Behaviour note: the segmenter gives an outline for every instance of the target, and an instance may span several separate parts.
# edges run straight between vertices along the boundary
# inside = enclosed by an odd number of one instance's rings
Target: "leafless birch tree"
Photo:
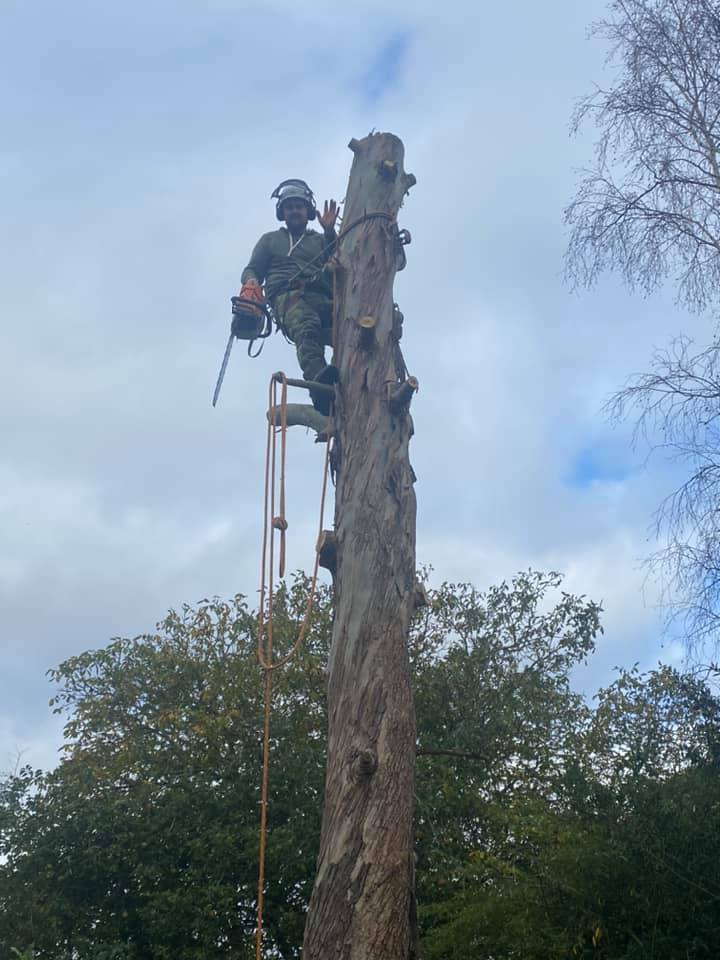
[[[678,304],[697,311],[717,311],[720,296],[720,3],[709,0],[612,0],[606,18],[594,24],[590,33],[606,41],[613,82],[580,101],[573,118],[574,130],[593,122],[599,131],[593,166],[584,172],[576,196],[564,212],[570,234],[565,272],[573,285],[591,285],[604,269],[618,270],[630,286],[649,292],[668,281],[674,287]],[[648,561],[649,568],[661,575],[669,619],[681,618],[689,648],[719,643],[720,613],[720,344],[716,339],[702,349],[681,336],[667,349],[654,354],[650,373],[633,376],[608,404],[614,418],[636,418],[637,433],[688,467],[689,478],[657,508],[656,519],[660,548]]]
[[[613,87],[600,88],[580,102],[573,117],[573,130],[593,121],[600,132],[592,168],[584,172],[576,197],[564,212],[571,231],[566,263],[571,282],[591,284],[605,268],[619,270],[629,284],[649,291],[667,279],[675,281],[679,302],[700,309],[717,303],[720,290],[720,170],[718,152],[720,140],[720,4],[711,0],[615,0],[608,6],[612,16],[593,25],[591,32],[609,43],[608,63],[616,77]]]
[[[698,351],[689,339],[679,337],[667,348],[654,353],[650,372],[636,376],[608,402],[608,411],[614,419],[635,418],[635,438],[662,450],[688,468],[688,478],[662,501],[655,513],[655,528],[662,546],[646,560],[648,571],[658,576],[663,586],[662,595],[669,622],[682,626],[687,646],[695,653],[718,645],[720,634],[720,345],[716,342]]]

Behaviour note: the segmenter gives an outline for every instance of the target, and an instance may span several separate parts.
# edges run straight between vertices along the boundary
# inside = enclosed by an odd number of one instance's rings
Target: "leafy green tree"
[[[480,889],[489,884],[509,842],[507,815],[518,798],[544,797],[562,773],[565,758],[574,754],[577,735],[589,716],[582,698],[570,689],[569,671],[591,653],[599,625],[599,608],[592,602],[563,593],[556,599],[561,577],[528,572],[483,594],[467,585],[446,585],[434,594],[429,610],[418,624],[414,641],[423,653],[416,657],[416,702],[420,743],[417,779],[417,812],[418,897],[430,952],[432,943],[445,944],[447,921],[454,932],[466,922],[476,923]],[[459,957],[480,955],[481,942],[450,933]]]
[[[597,604],[561,592],[559,576],[528,572],[483,594],[464,584],[443,585],[418,613],[410,641],[419,731],[416,795],[417,888],[427,960],[586,958],[712,957],[718,935],[720,705],[703,678],[663,668],[648,675],[622,674],[589,706],[570,688],[571,669],[591,654],[600,626]],[[66,661],[52,674],[58,689],[53,706],[67,717],[65,756],[53,772],[23,771],[5,780],[0,793],[0,956],[33,947],[35,956],[55,960],[155,960],[253,956],[262,707],[260,673],[255,662],[255,618],[240,596],[231,602],[209,601],[169,614],[155,635],[122,640]],[[298,957],[319,835],[325,752],[325,673],[332,613],[330,594],[322,590],[306,645],[275,679],[265,920],[271,956]],[[302,577],[278,596],[275,639],[280,650],[289,648],[302,617],[307,582]]]
[[[720,849],[720,703],[701,677],[662,668],[643,676],[632,670],[598,695],[598,706],[577,729],[576,753],[565,758],[562,773],[534,795],[522,790],[485,808],[485,822],[495,824],[496,843],[473,848],[468,842],[466,863],[459,858],[447,884],[448,896],[426,903],[426,952],[430,960],[484,956],[546,960],[558,957],[601,957],[616,960],[714,957],[720,928],[720,884],[716,870]]]
[[[0,873],[0,951],[34,942],[37,957],[94,957],[97,946],[127,945],[129,958],[249,957],[255,910],[262,690],[255,658],[255,621],[241,597],[227,603],[212,601],[168,615],[156,635],[114,641],[107,647],[68,660],[51,674],[59,687],[53,707],[67,715],[65,758],[50,774],[25,770],[5,784],[1,851],[7,859]],[[312,877],[323,782],[324,748],[323,665],[329,630],[327,595],[321,595],[307,645],[277,679],[273,717],[273,766],[269,825],[267,915],[268,933],[284,956],[301,940],[304,908]],[[277,643],[288,645],[297,626],[305,582],[279,596],[276,607]]]

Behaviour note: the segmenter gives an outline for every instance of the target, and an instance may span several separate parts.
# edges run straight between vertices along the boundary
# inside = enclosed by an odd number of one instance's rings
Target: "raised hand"
[[[325,232],[330,232],[334,230],[337,218],[339,214],[340,210],[339,206],[334,199],[324,201],[324,208],[322,214],[318,209],[318,222],[323,228]]]

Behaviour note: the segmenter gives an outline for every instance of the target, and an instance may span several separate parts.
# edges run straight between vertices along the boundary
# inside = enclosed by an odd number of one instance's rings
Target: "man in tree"
[[[277,199],[276,216],[286,226],[264,234],[256,244],[248,264],[242,274],[241,298],[263,304],[262,283],[278,323],[296,346],[298,359],[304,379],[329,384],[337,382],[338,370],[325,362],[324,347],[331,342],[332,310],[332,284],[325,267],[337,237],[335,226],[339,210],[335,200],[325,201],[322,214],[317,209],[312,191],[303,180],[284,180],[271,195]],[[323,414],[328,415],[330,402],[327,395],[311,390],[312,404]],[[316,218],[323,229],[323,234],[308,228],[308,222]],[[236,322],[233,318],[233,331],[237,336]]]

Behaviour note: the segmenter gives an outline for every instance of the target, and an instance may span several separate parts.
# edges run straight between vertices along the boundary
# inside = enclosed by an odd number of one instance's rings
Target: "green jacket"
[[[332,252],[336,234],[321,234],[308,228],[291,250],[291,238],[286,226],[274,231],[265,233],[256,244],[248,264],[242,274],[241,279],[243,283],[252,278],[264,283],[266,296],[270,301],[280,292],[290,289],[284,285],[290,280],[294,287],[304,280],[310,290],[332,297],[332,284],[327,272],[321,272],[315,279],[308,283],[316,272],[320,272]]]

